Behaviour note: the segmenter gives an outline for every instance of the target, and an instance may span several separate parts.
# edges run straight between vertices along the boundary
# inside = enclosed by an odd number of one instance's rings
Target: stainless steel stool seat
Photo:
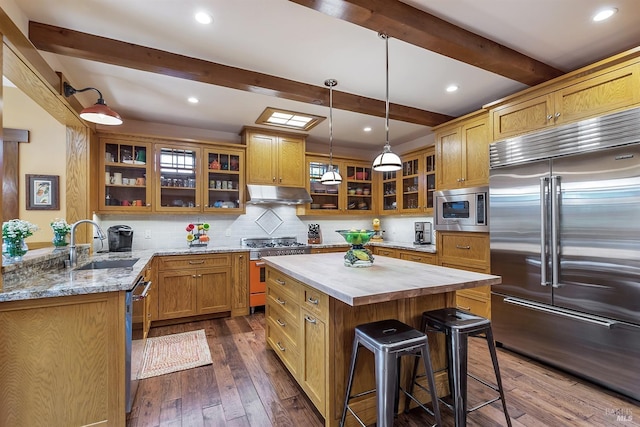
[[[446,334],[449,381],[453,404],[449,403],[442,399],[438,400],[454,412],[455,422],[456,427],[466,426],[467,413],[476,410],[500,399],[508,427],[511,427],[511,421],[507,409],[492,332],[490,320],[455,308],[445,308],[424,312],[422,316],[422,330],[426,332],[431,331],[440,332]],[[494,385],[468,373],[467,363],[468,353],[468,337],[482,335],[486,336],[488,347],[491,357],[497,385]],[[499,393],[499,395],[470,409],[467,408],[467,375]],[[416,382],[417,363],[414,367],[413,379],[409,390],[412,394],[414,385],[422,386]]]
[[[392,427],[400,390],[435,418],[436,425],[441,426],[441,421],[435,384],[426,334],[411,327],[397,320],[389,319],[356,326],[349,374],[340,426],[344,427],[347,411],[349,411],[361,425],[366,426],[349,405],[350,400],[370,393],[377,392],[377,427]],[[422,358],[426,373],[432,373],[428,376],[429,388],[435,392],[430,393],[432,399],[433,411],[426,407],[401,387],[398,384],[401,356],[413,356]],[[374,353],[375,363],[375,370],[376,388],[353,395],[351,393],[359,348],[363,347]]]

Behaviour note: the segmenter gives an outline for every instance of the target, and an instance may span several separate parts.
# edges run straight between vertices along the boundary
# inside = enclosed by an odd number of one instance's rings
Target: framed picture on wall
[[[26,174],[26,210],[59,210],[59,176],[55,175],[38,175]]]

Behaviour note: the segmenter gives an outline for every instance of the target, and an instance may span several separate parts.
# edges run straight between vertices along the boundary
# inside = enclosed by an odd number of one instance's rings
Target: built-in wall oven
[[[125,390],[126,413],[131,411],[138,385],[138,374],[143,362],[145,342],[149,328],[149,298],[147,298],[152,282],[145,280],[145,276],[141,275],[137,279],[132,289],[126,292],[125,299]]]
[[[296,237],[280,237],[276,238],[241,238],[241,247],[250,249],[250,268],[249,272],[250,292],[250,307],[252,314],[257,306],[264,306],[266,302],[266,293],[265,264],[260,258],[264,256],[274,256],[311,253],[311,247],[303,243],[298,243]]]
[[[488,197],[489,191],[488,187],[476,187],[437,191],[434,194],[435,202],[435,230],[444,231],[456,231],[489,232],[488,209]]]

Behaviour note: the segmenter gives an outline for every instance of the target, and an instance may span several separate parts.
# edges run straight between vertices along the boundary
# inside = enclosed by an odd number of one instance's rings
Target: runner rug
[[[207,365],[212,363],[211,356],[204,329],[199,330],[150,338],[146,340],[142,365],[137,378],[142,379],[188,369],[200,366]]]

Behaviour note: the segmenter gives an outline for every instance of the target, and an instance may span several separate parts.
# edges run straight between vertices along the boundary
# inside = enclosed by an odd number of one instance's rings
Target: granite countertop
[[[140,273],[154,256],[239,252],[248,252],[248,249],[237,247],[222,247],[208,248],[190,248],[146,250],[137,250],[126,252],[97,253],[89,257],[79,258],[78,266],[82,266],[90,262],[97,261],[138,258],[137,262],[131,267],[123,268],[112,268],[92,270],[81,270],[65,268],[61,262],[56,269],[48,264],[35,274],[31,265],[39,258],[44,262],[53,256],[53,249],[45,249],[33,251],[31,258],[25,262],[3,267],[3,275],[11,274],[21,276],[18,280],[8,280],[4,281],[0,295],[0,302],[95,293],[127,290],[131,289]],[[61,253],[68,258],[68,249]]]
[[[499,276],[484,274],[385,257],[376,257],[373,266],[365,268],[353,268],[344,266],[343,253],[327,253],[326,254],[296,255],[262,258],[268,265],[332,297],[352,306],[356,306],[432,294],[436,294],[487,285],[499,284],[502,280]]]

